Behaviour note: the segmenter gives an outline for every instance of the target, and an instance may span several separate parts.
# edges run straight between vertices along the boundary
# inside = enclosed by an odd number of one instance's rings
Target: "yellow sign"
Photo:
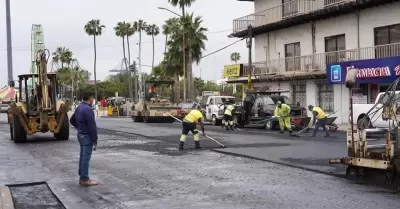
[[[224,66],[224,78],[235,77],[241,76],[240,75],[241,64],[236,64],[234,65],[230,65]]]

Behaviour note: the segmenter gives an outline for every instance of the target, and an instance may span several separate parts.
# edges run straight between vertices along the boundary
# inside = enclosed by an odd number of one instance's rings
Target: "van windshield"
[[[380,103],[381,104],[386,103],[390,97],[391,99],[392,97],[392,93],[388,92],[390,93],[385,94],[385,93],[379,95],[378,99],[376,101]],[[396,93],[393,99],[391,100],[395,102],[400,102],[400,94],[396,92]]]
[[[215,100],[215,104],[218,105],[222,104],[226,101],[233,101],[234,103],[235,99],[236,98],[231,98],[227,97],[229,98],[225,97],[216,97]]]

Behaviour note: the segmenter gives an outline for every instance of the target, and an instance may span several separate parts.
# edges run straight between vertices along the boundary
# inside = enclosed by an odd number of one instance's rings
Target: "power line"
[[[92,48],[93,46],[93,44],[82,44],[80,45],[71,45],[66,48],[68,48],[72,49],[83,48]],[[98,48],[113,47],[119,46],[122,44],[120,43],[114,43],[116,44],[111,44],[99,45],[95,46]],[[15,51],[30,51],[31,49],[30,45],[29,47],[13,47],[12,50]],[[232,31],[232,29],[228,29],[226,30],[214,31],[208,32],[205,34],[217,34],[229,31]],[[153,42],[151,41],[145,41],[147,42],[142,42],[142,44],[152,44]],[[155,43],[165,42],[165,40],[159,40],[154,42]],[[52,48],[59,47],[59,45],[57,46],[48,46],[48,48]],[[0,50],[7,50],[7,48],[0,48]]]
[[[202,58],[204,58],[216,53],[225,49],[241,41],[245,39],[246,38],[242,38],[242,39],[236,41],[230,44],[215,51],[201,57]]]

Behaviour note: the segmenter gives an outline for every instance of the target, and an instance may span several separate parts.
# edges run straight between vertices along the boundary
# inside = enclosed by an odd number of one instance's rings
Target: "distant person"
[[[89,178],[89,165],[93,149],[96,150],[98,137],[97,133],[97,129],[94,112],[92,108],[93,100],[94,100],[92,95],[88,93],[82,94],[83,101],[76,109],[69,122],[77,129],[78,133],[78,139],[80,146],[79,173],[80,178],[78,183],[82,186],[91,186],[98,185],[98,182]]]

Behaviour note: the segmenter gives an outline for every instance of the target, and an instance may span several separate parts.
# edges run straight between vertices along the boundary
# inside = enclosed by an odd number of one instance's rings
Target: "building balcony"
[[[372,59],[382,58],[387,57],[400,56],[400,43],[395,44],[384,45],[378,46],[354,49],[323,53],[303,56],[272,60],[265,62],[256,62],[252,64],[252,71],[251,75],[257,79],[266,80],[285,80],[294,79],[297,77],[306,79],[314,77],[326,78],[326,64],[350,61]],[[243,70],[240,76],[248,76],[250,69],[248,64],[243,64]]]
[[[233,31],[231,35],[233,37],[246,37],[248,34],[248,27],[250,24],[253,28],[253,36],[275,30],[277,30],[317,20],[345,14],[352,12],[356,10],[363,9],[383,4],[387,4],[395,0],[292,0],[292,1],[249,15],[233,20]]]

